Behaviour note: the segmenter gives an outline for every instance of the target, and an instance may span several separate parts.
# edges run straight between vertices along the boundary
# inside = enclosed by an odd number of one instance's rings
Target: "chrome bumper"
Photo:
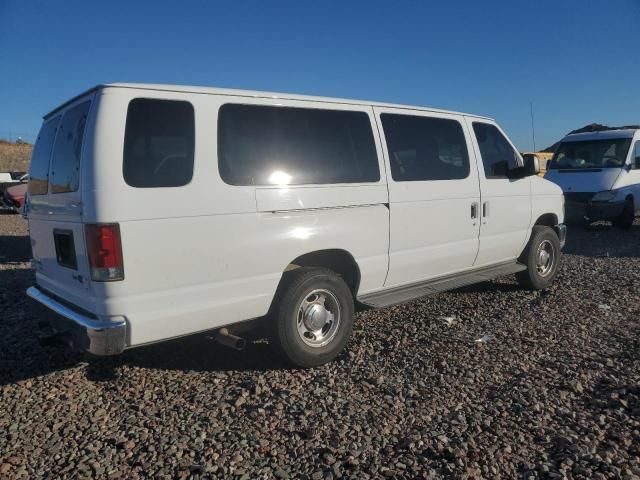
[[[122,353],[126,346],[126,334],[127,328],[126,321],[122,318],[99,319],[90,317],[77,312],[48,295],[35,286],[27,289],[27,295],[67,320],[67,325],[60,326],[52,325],[53,329],[71,334],[72,344],[80,349],[96,355],[114,355]]]
[[[562,224],[557,224],[554,228],[558,236],[560,243],[560,247],[563,249],[566,243],[566,237],[567,229],[566,225]]]

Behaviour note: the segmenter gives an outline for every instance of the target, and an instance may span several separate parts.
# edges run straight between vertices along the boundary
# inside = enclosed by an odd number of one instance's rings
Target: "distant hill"
[[[26,143],[18,144],[0,140],[0,172],[15,171],[28,171],[33,145]]]
[[[638,129],[640,126],[636,125],[632,125],[616,127],[611,127],[597,123],[593,123],[572,131],[567,134],[572,134],[592,132],[612,130],[629,128],[633,128]],[[541,151],[551,153],[555,152],[557,147],[560,142],[558,141],[551,146]]]

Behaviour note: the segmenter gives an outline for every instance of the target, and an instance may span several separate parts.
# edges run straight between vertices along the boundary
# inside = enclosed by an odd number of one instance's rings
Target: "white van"
[[[563,189],[566,201],[566,215],[569,220],[588,223],[600,220],[612,220],[614,224],[623,228],[630,228],[640,208],[640,128],[624,128],[568,135],[559,143],[553,158],[549,164],[545,178],[557,184]]]
[[[273,345],[291,363],[307,367],[330,361],[344,348],[353,327],[354,304],[381,307],[514,272],[527,288],[546,288],[555,277],[565,236],[562,189],[538,176],[535,165],[524,165],[519,154],[493,119],[418,107],[313,97],[209,88],[126,84],[96,86],[46,115],[33,155],[28,200],[28,215],[37,285],[27,290],[30,296],[59,314],[54,323],[79,347],[99,355],[118,354],[124,349],[203,331],[217,330],[220,341],[241,347],[240,332],[250,324],[266,326]]]

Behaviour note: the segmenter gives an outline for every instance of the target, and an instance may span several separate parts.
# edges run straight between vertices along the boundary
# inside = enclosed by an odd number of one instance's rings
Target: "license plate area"
[[[54,240],[57,263],[61,266],[75,270],[77,270],[77,264],[76,253],[73,234],[72,230],[66,230],[54,229]]]

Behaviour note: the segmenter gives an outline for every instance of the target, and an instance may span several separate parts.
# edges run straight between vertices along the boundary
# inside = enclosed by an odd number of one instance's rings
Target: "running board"
[[[423,297],[481,282],[516,273],[526,269],[525,265],[516,262],[496,266],[486,267],[475,270],[439,278],[406,286],[398,287],[365,295],[358,298],[360,302],[372,307],[379,308],[405,303]]]

